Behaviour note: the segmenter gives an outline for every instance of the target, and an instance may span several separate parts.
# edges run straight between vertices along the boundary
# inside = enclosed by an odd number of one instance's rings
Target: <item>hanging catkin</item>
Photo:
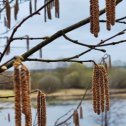
[[[98,37],[99,29],[100,29],[99,26],[99,1],[97,0],[90,0],[90,17],[91,15],[90,20],[90,30],[92,34],[94,34],[95,37]]]
[[[104,112],[105,108],[108,112],[109,110],[109,96],[108,81],[108,74],[105,67],[103,66],[105,65],[95,65],[94,68],[92,85],[93,91],[93,104],[94,112],[98,114],[100,114],[100,112]]]
[[[37,106],[38,120],[38,126],[46,126],[46,98],[45,94],[40,91],[38,91],[37,100]]]
[[[52,15],[51,11],[53,8],[54,6],[55,8],[55,17],[58,18],[60,17],[60,12],[59,7],[60,9],[59,4],[60,6],[59,1],[60,0],[55,0],[53,1],[47,5],[44,9],[44,19],[46,23],[47,19],[48,16],[48,19],[52,19]],[[50,0],[44,0],[44,4],[47,4],[49,1]],[[47,14],[47,17],[46,16]]]
[[[47,16],[46,18],[47,12],[47,7],[45,7],[44,10],[44,20],[46,23],[47,20]],[[46,0],[44,0],[44,6],[46,4]]]
[[[58,18],[59,18],[59,0],[55,0],[55,17]]]
[[[98,66],[96,65],[94,66],[93,75],[92,83],[93,97],[93,107],[95,114],[97,111],[97,100],[98,102],[97,95],[97,89],[96,88],[98,87],[96,87],[98,80],[98,73],[99,75],[98,70]]]
[[[18,0],[16,0],[14,7],[14,16],[15,20],[17,20],[17,16],[19,11],[19,5]]]
[[[11,10],[10,5],[8,0],[6,0],[6,5],[5,3],[6,11],[7,23],[7,27],[10,28],[11,22]]]
[[[37,0],[34,0],[34,9],[36,12],[37,8]]]
[[[46,97],[44,93],[41,93],[41,126],[46,126]]]
[[[28,71],[26,67],[23,65],[22,64],[21,71],[21,83],[22,87],[21,85],[22,89],[22,112],[24,113],[25,117],[25,126],[31,126],[32,125],[32,121],[31,106],[30,98],[29,89],[29,83],[26,72]]]
[[[107,30],[111,30],[111,0],[106,0],[106,15],[107,21],[106,26],[107,24]]]
[[[116,4],[116,0],[111,0],[111,25],[114,25],[115,23],[115,10]]]
[[[83,119],[83,109],[81,105],[80,108],[80,119]]]
[[[47,6],[47,11],[48,19],[52,20],[50,19],[52,19],[51,9],[51,5],[49,3]],[[48,3],[48,0],[47,1]]]
[[[93,35],[94,32],[93,29],[94,31],[93,26],[93,2],[95,1],[91,0],[90,1],[90,31]]]
[[[37,100],[37,109],[38,121],[38,126],[41,126],[41,93],[42,92],[38,91]]]
[[[30,0],[29,3],[29,12],[31,16],[32,13],[32,1]]]
[[[74,112],[74,122],[75,126],[79,126],[79,118],[78,111],[76,109]]]
[[[21,87],[20,78],[20,72],[19,68],[20,62],[17,61],[19,60],[15,60],[14,65],[13,63],[14,67],[14,87],[15,101],[15,126],[21,126],[21,95],[20,91]]]
[[[107,27],[107,30],[111,30],[111,25],[114,25],[115,23],[115,10],[116,4],[116,0],[106,0],[106,11],[107,25],[106,23]]]
[[[109,99],[109,86],[108,88],[109,83],[108,78],[108,74],[105,68],[104,69],[103,65],[101,71],[102,69],[102,73],[104,77],[104,88],[105,96],[106,110],[109,111],[110,104]]]
[[[103,65],[99,65],[99,70],[100,76],[99,74],[100,87],[100,99],[101,107],[101,111],[104,112],[104,97],[105,93],[104,95],[105,90],[104,92],[105,86],[104,88],[105,84],[104,79],[104,74],[102,73],[102,69],[104,69],[104,66]]]

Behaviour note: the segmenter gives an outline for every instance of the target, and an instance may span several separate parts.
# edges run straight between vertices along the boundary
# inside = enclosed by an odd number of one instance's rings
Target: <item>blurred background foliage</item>
[[[66,65],[63,67],[58,67],[55,69],[41,70],[37,70],[31,71],[31,79],[32,89],[36,89],[38,88],[48,93],[57,91],[59,89],[81,89],[85,88],[89,85],[91,85],[92,77],[92,71],[93,73],[92,67],[88,67],[82,64],[76,63],[71,63],[73,64]],[[126,88],[126,67],[122,66],[124,67],[114,67],[110,70],[109,74],[110,82],[110,88],[117,89]],[[8,84],[0,84],[0,89],[12,89],[13,87],[12,80],[13,79],[2,76],[0,76],[0,82],[8,82]],[[12,72],[7,72],[7,74],[12,75]]]

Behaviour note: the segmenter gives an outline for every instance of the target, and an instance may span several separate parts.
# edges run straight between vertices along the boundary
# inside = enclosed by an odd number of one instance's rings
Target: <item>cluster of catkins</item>
[[[52,19],[52,16],[51,11],[54,6],[55,8],[55,17],[58,18],[60,17],[59,4],[59,0],[55,0],[53,1],[44,8],[44,19],[46,23],[47,19],[48,16],[48,19]],[[45,0],[44,2],[45,4],[49,2],[51,0]]]
[[[104,66],[105,65],[96,65],[94,66],[93,77],[92,83],[93,97],[93,108],[95,113],[100,114],[100,113],[106,111],[104,110],[109,111],[109,95],[108,82],[109,84],[108,78],[108,74]]]
[[[46,98],[45,94],[40,91],[38,91],[37,102],[37,106],[38,120],[38,126],[46,126]]]
[[[93,35],[94,34],[95,37],[98,37],[98,34],[100,30],[99,17],[99,0],[90,0],[90,31]],[[111,25],[114,25],[115,23],[115,12],[116,0],[106,0],[106,24],[107,30],[111,30]]]
[[[11,8],[9,0],[7,0],[2,4],[5,4],[6,14],[6,16],[4,18],[4,23],[5,27],[10,28],[11,26]],[[15,0],[14,9],[14,19],[17,20],[17,16],[19,11],[19,5],[18,0]]]
[[[75,126],[80,126],[80,119],[83,119],[83,109],[81,105],[79,108],[80,109],[78,114],[78,112],[77,108],[75,111],[74,109],[73,118],[73,122]]]
[[[15,101],[15,126],[21,126],[21,114],[23,113],[25,116],[25,126],[32,126],[32,118],[31,107],[30,94],[31,90],[30,85],[30,75],[29,71],[25,65],[24,67],[23,63],[22,65],[20,59],[16,59],[14,62],[13,67],[14,65],[14,85]]]

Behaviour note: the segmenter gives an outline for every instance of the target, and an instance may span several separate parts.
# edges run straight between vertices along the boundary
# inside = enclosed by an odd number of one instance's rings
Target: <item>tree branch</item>
[[[56,39],[62,36],[64,32],[65,34],[80,27],[89,23],[90,21],[90,17],[87,18],[81,21],[66,28],[59,31],[54,34],[49,38],[45,40],[28,51],[21,55],[21,56],[24,60],[25,61],[28,57],[34,53],[48,44],[52,42]],[[11,40],[13,37],[13,36],[15,33],[18,27],[20,27],[25,21],[31,17],[36,14],[36,12],[40,12],[38,11],[42,9],[48,4],[49,4],[49,2],[45,5],[31,15],[30,15],[23,20],[14,30],[11,36]],[[6,64],[5,62],[7,69],[11,67],[12,67],[13,63],[13,60],[10,61],[10,62]],[[2,53],[2,57],[3,57],[7,49],[11,42],[6,46],[6,50],[5,48],[3,55]],[[105,13],[105,9],[104,9],[100,11],[99,15],[101,15]],[[82,55],[92,50],[93,49],[90,49],[86,51],[79,55]],[[1,68],[3,65],[0,67],[0,72],[6,71]],[[117,0],[117,4],[118,4],[124,0]],[[52,0],[50,1],[51,3],[52,1]],[[78,57],[77,55],[76,59]]]
[[[80,60],[82,61],[74,60],[70,60],[67,58],[54,60],[47,59],[43,59],[31,58],[27,58],[26,61],[32,61],[45,62],[49,63],[52,62],[72,62],[81,63],[81,64],[85,62],[91,62],[95,64],[96,65],[95,61],[93,60]]]

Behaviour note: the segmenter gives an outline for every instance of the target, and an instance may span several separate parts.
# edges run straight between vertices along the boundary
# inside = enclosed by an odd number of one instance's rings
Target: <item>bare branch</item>
[[[82,61],[74,60],[70,60],[67,58],[54,60],[47,59],[43,59],[31,58],[27,58],[26,61],[32,61],[45,62],[49,63],[52,62],[72,62],[81,63],[81,64],[85,62],[91,62],[95,64],[96,64],[94,60],[80,60]]]

